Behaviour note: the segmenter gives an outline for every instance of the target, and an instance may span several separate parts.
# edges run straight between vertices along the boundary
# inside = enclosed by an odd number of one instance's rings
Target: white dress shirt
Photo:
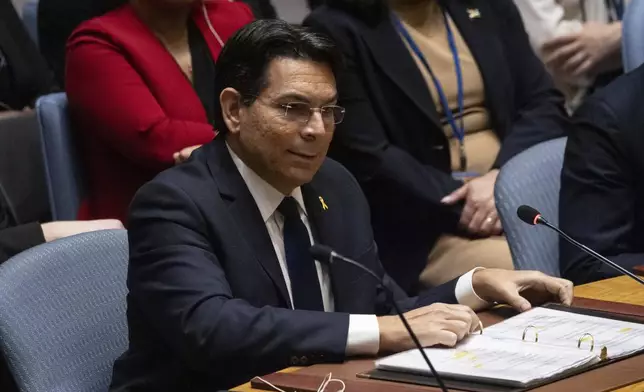
[[[608,23],[611,16],[612,10],[608,9],[604,0],[514,0],[516,5],[520,12],[527,32],[534,48],[537,53],[541,53],[541,48],[544,43],[556,37],[581,31],[584,21],[581,16],[585,13],[587,21]],[[629,0],[625,0],[625,5],[629,4]]]
[[[285,196],[263,179],[251,169],[228,147],[231,156],[257,205],[265,224],[278,260],[291,302],[293,303],[291,284],[286,259],[283,233],[284,219],[281,213],[277,209]],[[346,351],[346,355],[376,355],[379,350],[379,327],[376,315],[352,315],[350,317]],[[455,293],[459,303],[467,305],[476,310],[490,305],[477,296],[472,287],[472,276],[475,269],[460,277],[457,283]],[[334,298],[327,266],[316,260],[315,263],[321,291],[324,309],[327,312],[334,312]],[[302,221],[307,229],[311,243],[314,242],[300,186],[289,195],[296,200]]]

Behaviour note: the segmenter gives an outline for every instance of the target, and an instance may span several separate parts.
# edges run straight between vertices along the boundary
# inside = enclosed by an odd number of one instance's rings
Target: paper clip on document
[[[590,342],[590,352],[594,351],[595,344],[595,340],[593,335],[589,333],[584,333],[578,340],[577,348],[581,348],[582,343],[589,340]],[[526,341],[526,335],[529,330],[534,329],[534,342],[538,344],[539,334],[538,328],[532,325],[528,325],[524,330],[522,336],[522,341]],[[602,346],[600,354],[600,358],[602,361],[607,360],[608,356],[607,351],[607,347]]]

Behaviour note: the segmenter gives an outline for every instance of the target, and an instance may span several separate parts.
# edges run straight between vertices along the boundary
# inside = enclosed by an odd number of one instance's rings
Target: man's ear
[[[221,93],[219,97],[222,112],[222,116],[228,131],[232,134],[238,133],[240,125],[240,114],[241,106],[240,93],[236,90],[232,88],[226,88]]]

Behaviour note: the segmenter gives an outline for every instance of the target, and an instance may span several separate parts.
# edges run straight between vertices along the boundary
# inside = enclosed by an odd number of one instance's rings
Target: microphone
[[[331,264],[337,260],[347,263],[360,269],[373,277],[385,290],[388,298],[416,347],[420,352],[429,369],[443,392],[448,392],[447,388],[424,351],[422,346],[418,338],[411,328],[399,307],[394,298],[393,291],[387,286],[382,278],[370,269],[355,261],[337,253],[327,246],[319,244],[314,244],[310,249],[310,253],[314,259],[326,264]]]
[[[644,280],[626,269],[572,238],[560,229],[552,224],[542,217],[541,213],[532,207],[525,205],[521,205],[517,210],[517,216],[524,222],[531,225],[543,225],[555,231],[563,238],[571,244],[605,264],[617,270],[623,274],[630,277],[640,283],[644,285]]]

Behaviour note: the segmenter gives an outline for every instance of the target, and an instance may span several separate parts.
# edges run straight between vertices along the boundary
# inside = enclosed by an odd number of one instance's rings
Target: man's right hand
[[[404,314],[413,331],[414,331],[423,347],[442,345],[452,347],[466,336],[479,328],[479,318],[468,306],[437,303],[410,311]],[[380,331],[380,353],[383,354],[399,352],[411,349],[415,346],[398,315],[377,317]]]

